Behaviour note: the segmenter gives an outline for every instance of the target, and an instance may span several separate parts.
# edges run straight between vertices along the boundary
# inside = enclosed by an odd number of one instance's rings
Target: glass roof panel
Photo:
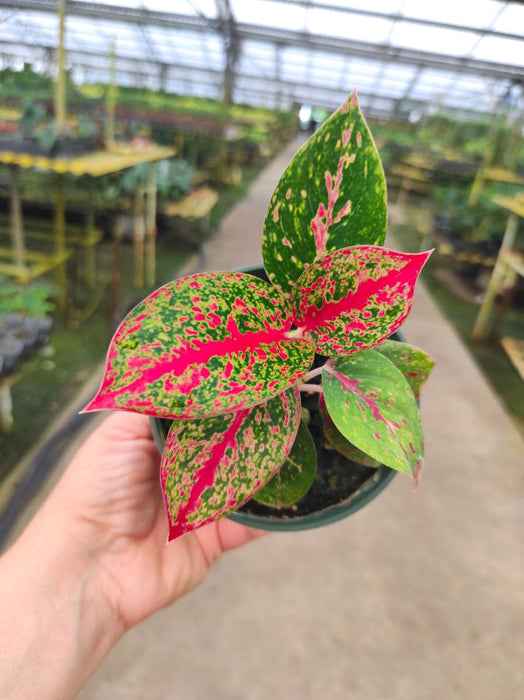
[[[493,24],[493,28],[501,32],[507,32],[513,34],[519,35],[524,37],[524,5],[513,3],[507,3]]]
[[[200,15],[208,17],[216,17],[216,4],[215,0],[179,0],[175,3],[170,2],[168,3],[164,0],[142,0],[138,2],[138,7],[144,7],[149,10],[166,12],[171,11],[176,11],[177,13],[191,15]]]
[[[449,55],[463,56],[468,54],[472,49],[477,39],[475,32],[438,28],[431,26],[421,25],[406,21],[400,21],[395,25],[390,38],[391,43],[396,46],[402,46],[420,51],[426,51]]]
[[[508,64],[521,65],[524,58],[522,41],[508,38],[501,38],[493,36],[485,36],[478,44],[473,51],[472,54],[475,58]]]
[[[383,82],[399,82],[406,85],[413,79],[418,70],[416,67],[399,64],[391,64],[389,63],[380,69],[380,75]]]
[[[423,2],[419,0],[403,0],[401,11],[406,18],[426,19],[431,21],[480,28],[489,26],[501,9],[501,3],[496,0],[475,0],[473,9],[472,4],[467,2],[457,2],[457,0],[441,0],[437,3]]]
[[[315,5],[326,5],[337,6],[343,9],[348,10],[354,9],[386,14],[399,12],[403,4],[403,0],[315,0]]]
[[[293,31],[303,31],[305,27],[306,13],[305,9],[301,6],[290,3],[280,3],[276,0],[237,0],[230,0],[233,13],[237,21],[251,24],[282,28]]]
[[[416,0],[228,0],[238,26],[238,75],[234,97],[258,104],[290,104],[294,100],[334,106],[355,86],[369,101],[369,109],[385,112],[394,108],[397,99],[417,100],[417,110],[446,106],[476,110],[491,110],[515,82],[524,79],[524,3],[478,0],[474,4],[445,0],[430,4]],[[67,63],[79,80],[107,80],[111,39],[116,40],[117,78],[130,84],[158,84],[160,72],[157,63],[168,66],[165,76],[167,89],[216,97],[220,92],[227,46],[216,22],[201,20],[217,18],[217,0],[132,0],[88,0],[91,8],[98,4],[113,7],[111,20],[104,18],[92,19],[73,14],[67,15],[66,30]],[[0,12],[0,59],[3,65],[21,66],[28,61],[36,70],[48,70],[49,60],[46,49],[55,49],[59,25],[55,13],[38,10]],[[125,7],[172,14],[171,22],[153,15],[143,25],[121,13]],[[506,78],[497,66],[511,65]],[[352,43],[351,54],[344,47],[344,39]],[[468,58],[465,73],[463,58]],[[275,84],[278,77],[285,85]]]
[[[323,9],[310,9],[307,16],[307,29],[312,33],[362,41],[375,42],[385,42],[394,24],[389,20],[382,18],[363,16],[346,12]]]

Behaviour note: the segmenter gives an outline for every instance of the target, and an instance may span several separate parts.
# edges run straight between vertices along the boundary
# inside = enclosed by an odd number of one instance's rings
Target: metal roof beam
[[[238,91],[272,97],[276,105],[279,100],[287,101],[290,106],[293,101],[311,104],[320,104],[333,109],[339,106],[347,96],[347,92],[342,88],[319,85],[301,81],[285,80],[274,81],[274,78],[244,74],[237,74]],[[166,80],[180,80],[207,84],[216,89],[221,83],[223,73],[220,69],[191,67],[181,64],[167,66]],[[143,59],[117,56],[117,72],[134,77],[153,78],[158,79],[158,65]],[[98,71],[103,74],[108,73],[109,67],[105,56],[81,51],[71,51],[69,57],[72,67]],[[370,101],[366,108],[367,115],[386,116],[386,112],[372,103],[373,99],[391,103],[392,108],[388,115],[399,114],[398,106],[402,103],[402,98],[378,95],[373,91],[357,90],[361,99]],[[466,113],[477,118],[486,113],[468,109],[451,107],[443,105],[442,109],[447,113]],[[410,110],[418,106],[424,110],[428,103],[424,99],[409,100]],[[21,44],[0,41],[0,55],[3,48],[10,49]]]
[[[224,43],[225,61],[223,85],[223,100],[226,105],[230,105],[233,101],[234,84],[236,73],[236,69],[240,53],[240,41],[236,29],[236,24],[229,0],[215,0],[215,4],[217,9],[218,23],[218,27]]]
[[[378,61],[394,62],[441,70],[455,70],[466,73],[520,81],[524,80],[524,71],[520,65],[505,64],[464,57],[427,52],[381,44],[377,45],[361,41],[314,35],[307,32],[296,32],[289,30],[246,24],[236,22],[235,31],[239,39],[262,41],[338,54],[348,55]],[[69,0],[67,6],[68,14],[112,21],[139,23],[197,31],[208,31],[212,29],[219,33],[219,20],[164,12],[99,4]],[[56,0],[3,0],[4,7],[56,13]]]
[[[415,17],[403,14],[399,12],[380,12],[375,10],[336,5],[325,3],[320,4],[307,0],[278,0],[282,3],[298,6],[308,10],[317,9],[333,11],[346,14],[350,14],[388,20],[395,22],[407,22],[422,26],[428,26],[437,28],[471,32],[477,34],[495,36],[501,38],[522,39],[522,34],[502,32],[488,28],[477,27]],[[512,4],[505,1],[505,5]]]

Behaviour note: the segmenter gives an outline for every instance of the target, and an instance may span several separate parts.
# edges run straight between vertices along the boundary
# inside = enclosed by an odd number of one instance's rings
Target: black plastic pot
[[[3,359],[0,375],[8,375],[14,371],[18,363],[30,357],[35,348],[46,343],[49,337],[53,323],[52,319],[48,317],[37,317],[29,316],[16,312],[12,312],[0,318],[0,355]]]
[[[19,135],[17,138],[0,140],[0,151],[58,158],[62,157],[66,158],[84,154],[96,150],[97,146],[95,137],[81,137],[59,136],[49,149],[45,149],[35,136]]]
[[[228,516],[231,520],[259,529],[275,531],[298,531],[320,527],[337,521],[347,517],[360,509],[379,495],[398,472],[384,465],[374,468],[364,466],[346,458],[336,451],[328,447],[322,433],[320,416],[316,407],[317,397],[303,397],[303,403],[307,402],[311,417],[309,428],[317,449],[317,475],[308,493],[293,506],[280,509],[267,507],[250,500],[233,513]],[[160,452],[162,452],[171,420],[150,417],[151,425],[153,435]],[[239,270],[267,280],[264,267],[256,266]],[[405,340],[398,331],[392,339]]]
[[[250,500],[229,516],[230,519],[257,529],[276,531],[298,531],[320,527],[337,521],[347,517],[367,504],[379,495],[395,476],[396,471],[382,465],[375,469],[358,464],[344,457],[333,450],[326,450],[323,445],[317,443],[317,475],[307,495],[293,506],[282,509],[269,508]],[[151,426],[153,435],[160,452],[162,452],[170,421],[151,417]],[[323,505],[314,510],[304,513],[300,512],[301,505],[307,498],[310,502],[323,500]],[[330,493],[325,490],[329,479],[337,479],[337,473],[344,483]],[[337,465],[333,469],[333,461]]]

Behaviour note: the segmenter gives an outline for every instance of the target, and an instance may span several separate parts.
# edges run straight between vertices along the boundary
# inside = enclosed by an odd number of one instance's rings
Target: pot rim
[[[380,465],[373,476],[345,500],[328,506],[312,513],[291,518],[278,518],[278,509],[275,509],[275,516],[257,515],[237,510],[225,516],[234,521],[256,529],[291,532],[315,528],[330,524],[342,519],[361,509],[381,493],[398,472],[384,465]],[[163,448],[164,442],[160,426],[162,419],[151,415],[149,419],[154,439],[161,455]]]

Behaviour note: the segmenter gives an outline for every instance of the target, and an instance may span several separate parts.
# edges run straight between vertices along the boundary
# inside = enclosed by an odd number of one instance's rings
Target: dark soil
[[[318,398],[316,394],[308,395],[302,394],[302,406],[308,409],[311,415],[311,420],[308,426],[317,448],[317,471],[312,485],[304,497],[291,506],[278,509],[262,505],[252,499],[238,509],[242,512],[277,519],[290,519],[311,514],[346,501],[368,481],[374,477],[377,470],[354,462],[343,456],[328,445],[323,434],[320,414],[318,410]]]

